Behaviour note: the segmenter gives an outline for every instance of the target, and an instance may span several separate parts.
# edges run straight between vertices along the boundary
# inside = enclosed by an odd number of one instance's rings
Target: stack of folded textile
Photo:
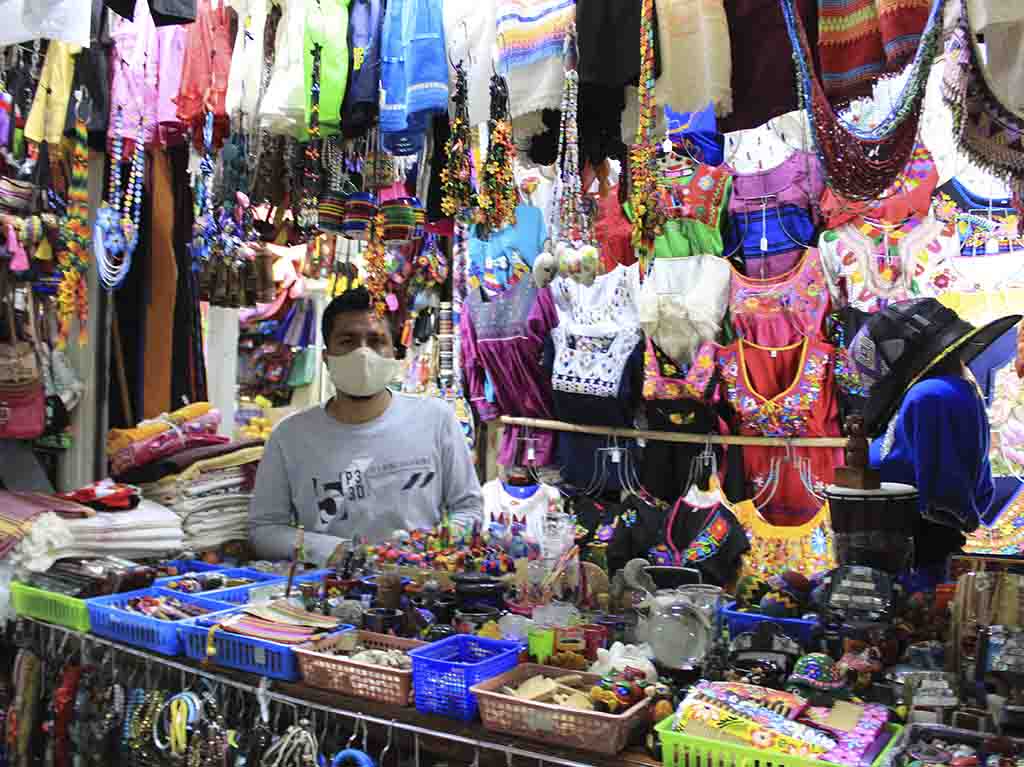
[[[185,548],[181,519],[177,514],[160,504],[144,499],[131,511],[102,512],[96,513],[83,506],[91,515],[74,518],[59,516],[60,512],[40,515],[11,554],[13,563],[39,573],[48,570],[56,560],[71,557],[93,557],[112,556],[128,559],[156,558],[176,554]]]
[[[107,450],[112,475],[120,480],[134,470],[189,448],[228,443],[230,438],[216,434],[221,420],[220,412],[204,401],[192,404],[157,419],[144,421],[130,429],[113,429],[108,433]]]
[[[72,501],[41,493],[0,491],[0,558],[6,557],[18,548],[25,538],[30,536],[41,520],[52,520],[59,525],[63,519],[90,517],[96,513],[91,509]]]
[[[133,472],[121,475],[120,479],[139,484],[145,498],[164,504],[179,515],[184,533],[185,549],[194,552],[208,551],[231,541],[248,540],[248,510],[256,469],[263,454],[263,442],[252,440],[186,450],[152,463]]]

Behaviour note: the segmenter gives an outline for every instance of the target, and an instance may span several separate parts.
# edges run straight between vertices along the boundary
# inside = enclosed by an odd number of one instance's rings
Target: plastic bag
[[[0,28],[0,45],[23,43],[41,38],[60,41],[88,47],[90,43],[91,3],[80,0],[51,0],[47,2],[18,0],[0,0],[0,18],[4,18],[4,23]]]

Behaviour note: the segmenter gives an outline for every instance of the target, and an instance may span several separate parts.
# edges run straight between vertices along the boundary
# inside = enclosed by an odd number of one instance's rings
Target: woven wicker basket
[[[410,706],[412,690],[412,671],[395,669],[373,664],[354,661],[345,656],[331,654],[327,651],[342,640],[341,634],[336,634],[317,641],[302,645],[294,649],[303,680],[310,686],[343,694],[401,706]],[[395,649],[406,651],[424,645],[423,641],[401,638],[360,630],[357,635],[362,648],[384,650]]]
[[[486,729],[519,736],[549,744],[611,755],[617,754],[625,748],[633,731],[649,723],[649,699],[644,699],[619,715],[566,708],[552,704],[521,700],[500,692],[503,687],[517,685],[540,673],[553,678],[571,675],[581,676],[589,685],[601,679],[600,675],[574,672],[552,667],[533,664],[521,664],[510,671],[473,687],[470,691],[477,696],[481,718]]]

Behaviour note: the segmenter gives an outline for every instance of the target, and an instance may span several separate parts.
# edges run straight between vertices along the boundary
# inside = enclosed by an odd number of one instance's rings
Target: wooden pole
[[[847,444],[847,439],[843,437],[809,438],[792,438],[762,437],[738,435],[693,434],[583,425],[551,420],[520,417],[502,416],[500,420],[502,424],[573,433],[675,443],[755,446],[844,448]]]

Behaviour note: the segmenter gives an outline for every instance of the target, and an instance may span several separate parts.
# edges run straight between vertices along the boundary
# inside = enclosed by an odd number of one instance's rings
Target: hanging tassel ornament
[[[490,87],[491,109],[488,127],[488,151],[477,196],[477,209],[476,222],[491,230],[497,230],[515,223],[515,209],[518,203],[518,193],[515,182],[513,166],[516,155],[516,148],[512,140],[512,128],[509,116],[509,98],[507,82],[499,74],[493,74]]]
[[[450,135],[445,145],[445,164],[441,171],[442,197],[442,211],[445,216],[456,216],[472,206],[473,202],[471,144],[471,137],[468,112],[468,88],[466,72],[461,61],[455,66],[456,82],[453,98],[454,114],[451,124]]]
[[[660,220],[657,209],[657,189],[655,171],[655,147],[653,141],[653,133],[656,121],[656,106],[654,97],[655,75],[654,44],[654,0],[641,0],[641,65],[638,90],[639,112],[635,143],[630,147],[628,159],[630,176],[630,202],[633,223],[632,242],[634,249],[645,249],[652,243]]]

